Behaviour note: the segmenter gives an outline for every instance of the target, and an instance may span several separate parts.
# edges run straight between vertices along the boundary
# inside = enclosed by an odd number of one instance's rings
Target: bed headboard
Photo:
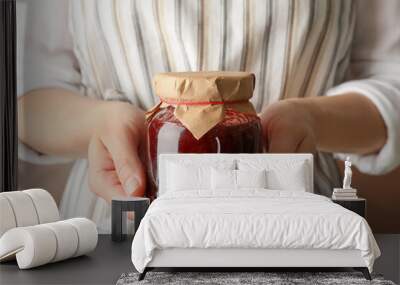
[[[313,154],[160,154],[158,161],[159,187],[159,194],[164,193],[166,180],[167,170],[166,166],[168,161],[175,162],[187,162],[191,164],[200,165],[198,164],[206,165],[220,160],[236,162],[237,160],[244,159],[251,159],[253,158],[259,160],[259,159],[271,161],[304,161],[307,167],[306,173],[307,177],[306,178],[309,182],[310,188],[305,191],[313,193],[313,180]]]

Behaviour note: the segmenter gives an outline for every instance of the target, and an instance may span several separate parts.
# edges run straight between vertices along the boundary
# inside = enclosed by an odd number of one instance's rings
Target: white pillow
[[[267,188],[267,175],[266,177],[267,171],[264,169],[260,170],[236,170],[236,176],[237,188]]]
[[[201,161],[195,160],[191,161],[187,158],[182,160],[176,159],[165,163],[166,168],[165,186],[166,192],[174,191],[197,190],[212,190],[211,181],[211,168],[220,169],[234,169],[237,161],[231,160],[224,160],[206,161],[208,160]]]
[[[236,188],[236,170],[222,169],[218,169],[212,168],[211,175],[212,186],[210,187],[214,190],[221,189],[231,190],[235,190]]]
[[[167,191],[181,191],[197,189],[211,189],[211,167],[207,167],[187,166],[181,164],[171,163],[173,162],[167,164]]]
[[[212,173],[211,177],[212,185],[213,190],[223,189],[228,190],[237,190],[243,188],[266,188],[267,184],[266,177],[266,170],[238,170],[216,169],[213,168],[211,172]]]
[[[307,182],[302,167],[296,167],[298,168],[283,170],[269,170],[267,173],[267,182],[268,180],[267,189],[277,190],[300,191],[306,192]]]
[[[265,169],[267,172],[267,189],[279,190],[302,191],[310,191],[312,188],[311,181],[309,181],[309,170],[307,165],[304,160],[292,160],[288,159],[282,160],[254,159],[240,159],[237,161],[239,170],[256,170]]]

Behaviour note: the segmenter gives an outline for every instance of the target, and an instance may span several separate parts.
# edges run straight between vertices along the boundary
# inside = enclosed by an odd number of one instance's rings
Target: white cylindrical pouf
[[[8,230],[16,227],[16,221],[14,213],[12,208],[8,199],[0,195],[0,237]]]
[[[56,236],[57,240],[57,250],[56,254],[51,262],[55,262],[73,257],[78,249],[78,245],[79,239],[78,234],[73,225],[64,221],[59,221],[53,223],[43,224],[44,227],[48,227],[53,231]]]
[[[8,231],[4,234],[0,240],[0,258],[3,258],[4,256],[16,253],[17,262],[20,269],[26,269],[39,266],[51,262],[56,254],[57,246],[56,236],[52,230],[41,225],[35,225],[37,226],[21,227],[15,228]]]
[[[50,193],[42,189],[30,189],[22,191],[29,195],[33,202],[37,212],[39,220],[39,224],[48,223],[54,222],[60,220],[58,209],[56,203]]]
[[[97,231],[95,223],[85,218],[77,218],[68,220],[26,227],[19,227],[8,230],[0,239],[0,261],[12,260],[15,256],[20,269],[26,269],[36,267],[48,263],[55,262],[85,254],[95,249],[98,240]]]
[[[14,213],[17,227],[31,226],[39,223],[38,216],[34,205],[32,200],[29,195],[21,191],[15,191],[11,192],[4,192],[0,194],[9,201]]]
[[[64,221],[67,223],[69,223],[74,226],[78,233],[79,241],[78,248],[74,256],[77,256],[85,254],[95,249],[98,239],[98,234],[96,224],[90,220],[83,218],[74,218]]]

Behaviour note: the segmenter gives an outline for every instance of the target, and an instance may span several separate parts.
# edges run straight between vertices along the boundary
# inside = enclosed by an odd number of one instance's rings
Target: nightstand
[[[340,205],[345,208],[356,213],[365,218],[366,214],[366,199],[362,198],[358,198],[356,199],[352,199],[344,200],[346,199],[340,200],[332,199],[333,202]]]
[[[127,220],[126,212],[130,211],[134,211],[135,234],[140,223],[146,212],[149,206],[150,202],[150,198],[140,197],[113,197],[111,205],[112,211],[112,215],[111,219],[112,223],[111,228],[112,235],[112,240],[117,242],[121,242],[127,238],[126,232]]]

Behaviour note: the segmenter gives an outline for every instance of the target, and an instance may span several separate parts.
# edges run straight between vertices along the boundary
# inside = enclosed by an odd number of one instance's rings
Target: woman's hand
[[[88,157],[89,163],[89,185],[91,190],[99,196],[110,202],[113,196],[140,196],[144,194],[145,188],[145,171],[139,155],[144,147],[145,131],[145,120],[143,111],[131,104],[120,102],[110,102],[88,98],[74,93],[68,90],[55,88],[47,88],[34,90],[23,96],[18,100],[18,131],[20,140],[38,152],[46,154],[74,158],[83,158]]]
[[[297,152],[305,152],[312,153],[317,150],[328,152],[367,154],[374,153],[380,150],[387,140],[386,128],[383,119],[376,107],[367,97],[354,93],[350,93],[339,96],[319,96],[308,98],[289,99],[280,101],[265,107],[260,115],[268,147],[268,152],[288,153]]]
[[[143,196],[145,191],[145,171],[140,154],[144,153],[145,143],[145,121],[144,112],[138,108],[127,103],[115,102],[108,102],[101,107],[99,125],[94,131],[89,143],[88,152],[89,169],[88,176],[90,190],[110,203],[113,196]]]
[[[302,104],[303,99],[290,99],[277,102],[265,107],[261,114],[261,119],[264,135],[267,141],[267,151],[271,153],[314,153],[316,150],[316,143],[315,124],[314,119],[304,104]]]

